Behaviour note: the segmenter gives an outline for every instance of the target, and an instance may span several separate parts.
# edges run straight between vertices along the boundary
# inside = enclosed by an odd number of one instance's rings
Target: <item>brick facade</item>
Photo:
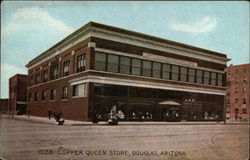
[[[8,110],[9,114],[25,114],[26,112],[27,93],[27,75],[17,74],[9,79],[9,101]]]
[[[0,99],[0,113],[3,114],[8,114],[8,100],[10,99]]]
[[[232,66],[234,65],[229,66],[226,70],[227,74],[227,88],[226,86],[227,94],[226,98],[227,104],[227,119],[234,121],[246,120],[249,119],[249,110],[250,102],[249,98],[250,96],[249,92],[250,84],[250,64],[241,64],[243,65],[238,65]]]
[[[197,92],[201,92],[200,89],[209,93],[214,92],[220,94],[224,94],[225,86],[225,79],[224,70],[227,60],[226,55],[219,53],[198,48],[158,38],[108,26],[90,22],[49,49],[29,62],[26,66],[28,69],[28,100],[27,107],[32,115],[41,116],[47,116],[49,110],[55,111],[61,111],[64,118],[69,119],[89,121],[92,120],[94,112],[94,85],[97,81],[103,83],[109,78],[117,79],[117,84],[121,80],[134,80],[149,84],[161,85],[184,86],[188,88],[194,88]],[[128,56],[135,56],[144,58],[144,54],[148,53],[185,62],[195,68],[209,70],[209,74],[214,72],[222,75],[222,84],[216,86],[191,83],[177,81],[165,80],[140,76],[127,75],[116,73],[111,73],[95,70],[95,53],[100,51],[109,51],[115,54],[124,54]],[[173,53],[163,51],[160,45],[155,47],[154,44],[151,48],[143,44],[139,46],[142,42],[138,41],[138,45],[132,43],[132,41],[137,42],[137,40],[126,40],[121,35],[126,34],[130,36],[144,38],[151,41],[155,41],[155,43],[165,43],[167,45],[173,45],[173,47],[184,47],[180,52],[186,50],[193,54],[197,52],[204,52],[202,53],[197,53],[197,57],[190,55],[180,55]],[[78,91],[81,83],[85,84],[85,93],[84,97],[82,91]],[[55,99],[51,100],[52,89],[55,89],[56,95]],[[68,61],[69,63],[69,72],[66,76],[63,69],[68,70]],[[84,63],[84,69],[79,71],[78,67]],[[63,98],[63,94],[66,94],[64,86],[67,88],[67,98]],[[84,62],[78,62],[82,55],[84,58]],[[43,81],[46,71],[47,73],[47,81]],[[210,61],[211,57],[215,58],[218,61]],[[78,92],[83,96],[72,95]],[[43,95],[41,95],[46,93],[46,98],[42,100]],[[115,32],[114,35],[108,32]],[[103,37],[104,31],[106,35]],[[96,29],[98,31],[92,31]]]

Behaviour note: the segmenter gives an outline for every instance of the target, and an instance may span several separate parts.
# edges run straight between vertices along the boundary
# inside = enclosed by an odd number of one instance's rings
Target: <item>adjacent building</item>
[[[250,87],[250,64],[242,64],[240,65],[231,65],[226,69],[227,75],[227,87],[226,91],[227,91],[226,95],[226,99],[227,105],[226,103],[227,109],[227,113],[226,115],[228,120],[235,121],[248,120],[249,118],[249,111],[250,95],[249,91]]]
[[[137,120],[160,121],[171,120],[175,119],[192,121],[211,120],[223,120],[225,113],[225,109],[224,104],[226,92],[226,76],[224,71],[228,60],[227,56],[224,54],[176,42],[144,34],[123,29],[93,22],[90,22],[36,57],[27,64],[28,72],[28,100],[27,105],[28,109],[32,115],[41,116],[47,116],[49,110],[56,112],[62,112],[62,116],[67,119],[90,121],[97,115],[102,120],[106,120],[111,108],[116,108],[121,116],[121,120]]]
[[[0,114],[7,114],[8,112],[8,99],[4,98],[6,99],[0,99]]]
[[[9,81],[9,98],[8,109],[8,113],[12,115],[19,114],[17,115],[25,114],[26,112],[27,94],[27,75],[20,74],[16,74],[16,75],[10,78]]]

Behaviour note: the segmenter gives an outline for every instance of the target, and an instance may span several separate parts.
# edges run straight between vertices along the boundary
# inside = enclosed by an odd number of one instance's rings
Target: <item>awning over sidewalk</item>
[[[161,105],[181,105],[181,104],[174,101],[164,101],[159,103]]]

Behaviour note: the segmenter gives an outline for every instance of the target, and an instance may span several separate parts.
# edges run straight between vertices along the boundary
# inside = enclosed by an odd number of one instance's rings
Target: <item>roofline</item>
[[[8,79],[11,79],[18,76],[29,76],[26,74],[18,74],[20,73],[16,74],[13,76]]]
[[[248,64],[250,67],[250,63],[245,63],[247,64],[239,64],[235,65],[233,64],[229,64],[228,68],[231,67],[246,66],[245,65],[247,66]]]
[[[186,44],[170,40],[154,36],[142,33],[129,30],[112,26],[95,22],[91,21],[89,22],[72,33],[54,45],[37,56],[30,61],[26,65],[26,67],[28,67],[32,65],[32,63],[34,63],[40,58],[47,55],[45,54],[54,49],[55,49],[68,40],[73,37],[77,35],[77,34],[85,29],[90,28],[91,26],[99,28],[101,28],[109,30],[116,32],[128,34],[139,37],[158,42],[165,43],[181,47],[185,47],[185,48],[194,50],[207,53],[210,54],[224,58],[227,58],[226,54],[209,50]]]

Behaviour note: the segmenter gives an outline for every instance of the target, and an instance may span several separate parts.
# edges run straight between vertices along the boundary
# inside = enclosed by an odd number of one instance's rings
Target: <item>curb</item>
[[[124,122],[122,121],[117,124],[119,125],[125,126],[134,125],[248,125],[248,122],[233,122],[229,123],[219,122]],[[50,124],[54,125],[58,125],[57,122],[52,119],[52,120],[45,119],[46,118],[42,117],[39,117],[40,118],[44,118],[44,119],[38,119],[38,117],[34,117],[36,116],[26,117],[22,116],[22,117],[15,116],[13,119],[20,120],[28,121],[37,123]],[[75,122],[72,120],[65,120],[65,121],[64,125],[71,126],[108,126],[108,124],[106,122],[102,121],[99,123],[85,122],[81,122],[77,121]],[[0,115],[0,117],[12,119],[12,116],[6,115]]]

